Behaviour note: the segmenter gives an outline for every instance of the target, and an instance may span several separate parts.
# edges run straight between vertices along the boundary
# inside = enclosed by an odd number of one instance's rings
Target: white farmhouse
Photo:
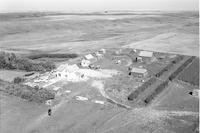
[[[76,64],[72,64],[74,65],[68,65],[65,70],[65,71],[70,72],[68,73],[74,72],[80,69],[79,68]]]
[[[83,59],[81,62],[81,66],[86,67],[87,67],[92,63],[88,60]]]
[[[94,58],[93,55],[89,54],[84,56],[86,60],[90,60]]]

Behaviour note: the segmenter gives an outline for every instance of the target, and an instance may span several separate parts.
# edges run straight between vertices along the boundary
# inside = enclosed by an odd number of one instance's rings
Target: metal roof
[[[95,58],[90,54],[86,55],[85,54],[85,58],[89,60]]]
[[[139,56],[144,57],[152,57],[153,56],[153,52],[147,51],[140,51]]]
[[[147,70],[143,68],[132,68],[131,72],[136,73],[142,73],[143,74],[147,72]]]

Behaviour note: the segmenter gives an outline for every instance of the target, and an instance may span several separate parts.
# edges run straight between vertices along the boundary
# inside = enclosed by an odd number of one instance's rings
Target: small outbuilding
[[[135,49],[132,50],[134,51],[132,52],[137,53],[137,50]]]
[[[100,52],[95,52],[95,56],[99,59],[103,58],[103,54],[98,53]]]
[[[130,75],[132,75],[138,77],[145,77],[149,74],[148,73],[147,69],[143,68],[137,68],[135,67],[131,69]]]
[[[106,53],[106,50],[102,48],[102,49],[99,50],[99,53],[104,54]]]
[[[138,59],[141,58],[143,59],[141,60],[146,62],[147,61],[151,61],[153,58],[153,52],[149,51],[140,51],[139,56],[138,54]]]
[[[90,60],[94,58],[92,54],[89,54],[84,56],[86,60]]]
[[[77,71],[79,68],[76,64],[72,64],[74,65],[68,65],[66,69],[66,71],[70,73],[73,72]]]

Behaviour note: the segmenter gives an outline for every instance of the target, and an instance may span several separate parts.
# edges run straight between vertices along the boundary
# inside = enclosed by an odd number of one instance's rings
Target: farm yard
[[[30,13],[25,14],[21,13],[0,14],[0,47],[3,58],[0,59],[1,66],[0,73],[0,94],[1,98],[0,103],[1,107],[0,114],[1,119],[0,132],[5,133],[13,133],[17,132],[26,133],[60,133],[64,132],[83,133],[109,133],[113,132],[118,133],[144,133],[148,132],[157,133],[193,133],[198,130],[199,108],[199,81],[198,32],[198,13],[194,12],[183,12],[163,13],[147,12],[143,13],[131,12],[127,14],[119,12],[112,12],[111,14],[99,13],[90,14]],[[49,109],[51,109],[51,115],[49,115]]]
[[[160,97],[163,93],[168,91],[172,91],[174,86],[182,86],[172,80],[184,72],[185,72],[195,62],[198,60],[192,57],[180,55],[149,51],[127,48],[123,48],[121,49],[101,49],[93,53],[88,53],[84,56],[80,56],[76,59],[71,59],[69,65],[65,62],[59,64],[55,70],[34,74],[28,74],[20,76],[26,80],[18,84],[11,84],[11,86],[4,82],[3,84],[9,87],[2,87],[1,91],[14,95],[33,102],[47,104],[44,106],[53,106],[53,109],[59,110],[59,106],[68,106],[65,100],[73,102],[80,101],[92,104],[96,104],[105,107],[103,108],[115,107],[128,110],[138,108],[154,107],[159,109],[167,107],[176,109],[183,105],[186,110],[190,106],[186,104],[178,103],[169,107],[166,102],[157,99],[164,99]],[[197,111],[196,104],[198,103],[196,99],[188,94],[189,89],[182,92],[179,88],[176,93],[178,97],[180,92],[187,96],[190,100],[186,101],[190,104],[194,102],[195,106],[192,106],[192,111]],[[32,130],[32,127],[25,130]],[[164,97],[169,102],[168,97]],[[23,89],[17,89],[21,86]],[[176,84],[178,85],[171,85]]]
[[[150,103],[160,93],[165,89],[169,82],[169,80],[172,81],[191,61],[192,57],[180,55],[162,53],[160,52],[145,51],[136,49],[126,48],[119,49],[109,50],[101,49],[93,53],[88,53],[82,57],[78,57],[78,60],[71,59],[70,65],[65,63],[61,64],[54,70],[36,75],[31,78],[25,76],[24,84],[33,87],[46,88],[49,90],[54,92],[58,98],[65,94],[65,90],[62,90],[60,84],[65,81],[67,85],[69,81],[70,82],[74,83],[90,81],[91,87],[94,81],[99,79],[103,87],[103,95],[101,90],[100,92],[104,98],[110,99],[113,103],[130,106],[141,105],[146,105]],[[36,58],[40,57],[40,55],[33,57]],[[146,73],[142,73],[143,70]]]

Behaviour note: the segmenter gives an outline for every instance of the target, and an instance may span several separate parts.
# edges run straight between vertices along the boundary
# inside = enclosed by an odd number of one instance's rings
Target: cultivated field
[[[181,73],[178,77],[178,79],[191,84],[194,85],[199,86],[199,58],[197,58]]]

